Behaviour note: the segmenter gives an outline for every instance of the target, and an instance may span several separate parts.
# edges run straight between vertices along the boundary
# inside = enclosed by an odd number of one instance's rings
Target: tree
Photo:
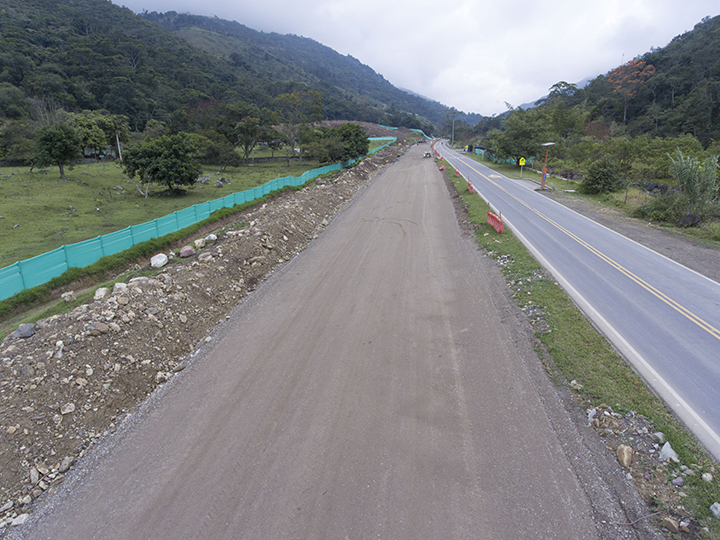
[[[615,69],[608,75],[608,79],[614,86],[614,92],[620,95],[624,101],[624,108],[623,123],[625,124],[627,120],[627,111],[629,99],[636,95],[638,90],[646,80],[652,76],[656,71],[653,65],[640,60],[633,60]]]
[[[603,157],[591,165],[587,174],[583,180],[580,187],[580,192],[591,194],[601,194],[604,192],[610,192],[618,190],[622,184],[619,177],[617,165],[611,158]]]
[[[38,166],[42,167],[56,164],[59,168],[61,178],[65,179],[64,169],[65,165],[69,165],[74,161],[82,158],[81,145],[81,141],[76,130],[64,123],[60,123],[54,125],[46,126],[39,129],[36,134],[37,151],[36,162]]]
[[[340,158],[341,162],[367,155],[369,148],[369,143],[365,132],[360,125],[352,123],[345,123],[330,130],[339,135],[342,146],[342,152]]]
[[[271,151],[271,157],[274,157],[274,153],[280,149],[287,141],[285,136],[282,132],[270,127],[265,130],[263,134],[262,141],[266,143]]]
[[[670,157],[671,161],[670,171],[673,177],[678,183],[682,192],[688,198],[688,208],[687,213],[689,216],[694,208],[700,213],[702,207],[713,199],[717,193],[718,185],[717,180],[718,156],[712,156],[705,159],[702,163],[696,158],[683,155],[682,151],[678,148],[675,158]]]
[[[27,121],[18,120],[16,121],[10,120],[0,127],[0,159],[12,162],[30,162],[32,167],[32,163],[36,153],[35,128]]]
[[[123,157],[123,165],[125,172],[133,181],[136,176],[147,185],[151,183],[165,185],[171,190],[180,185],[193,185],[203,169],[193,158],[197,150],[185,133],[170,135],[165,135],[158,138],[147,140],[139,145],[127,149]],[[136,182],[137,189],[147,197],[147,190],[143,191]]]
[[[303,138],[308,132],[308,124],[318,121],[322,118],[322,96],[319,91],[311,90],[297,91],[290,94],[280,94],[273,102],[276,109],[283,119],[285,132],[289,139],[291,144],[289,151],[294,152],[295,147],[299,145],[300,159],[302,163]]]
[[[81,142],[81,147],[84,154],[86,150],[90,150],[92,155],[99,156],[107,146],[105,135],[101,128],[97,125],[89,111],[85,113],[73,115],[73,121],[78,129]]]
[[[545,121],[539,117],[540,112],[533,110],[525,111],[518,109],[510,113],[504,124],[504,131],[494,134],[498,153],[503,157],[511,158],[517,163],[521,157],[535,156],[542,150],[542,144],[553,139],[552,135],[547,130]]]

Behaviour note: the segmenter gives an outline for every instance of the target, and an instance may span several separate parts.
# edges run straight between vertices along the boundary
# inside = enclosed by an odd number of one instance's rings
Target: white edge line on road
[[[557,269],[547,261],[544,257],[507,219],[503,218],[515,235],[539,262],[543,266],[549,271],[580,309],[598,328],[637,371],[641,376],[677,414],[693,433],[701,440],[708,450],[716,459],[720,460],[720,437],[669,384],[652,367],[620,334],[563,276]],[[490,207],[494,212],[498,211],[473,184],[475,191]],[[460,173],[467,183],[468,181],[464,174]]]

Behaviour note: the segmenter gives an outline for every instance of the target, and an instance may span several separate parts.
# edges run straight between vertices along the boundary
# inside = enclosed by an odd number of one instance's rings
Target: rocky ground
[[[170,262],[151,277],[123,280],[122,275],[112,290],[99,290],[93,302],[75,308],[71,313],[52,317],[25,329],[27,337],[9,337],[0,344],[0,536],[11,527],[21,525],[46,493],[62,482],[74,461],[86,454],[98,440],[112,432],[121,420],[156,389],[193,360],[193,351],[213,336],[212,331],[234,307],[277,267],[305,248],[343,205],[359,191],[378,169],[393,161],[407,146],[400,131],[389,133],[400,137],[400,144],[366,159],[356,167],[316,181],[301,190],[282,193],[266,204],[247,210],[187,240],[195,253],[185,258],[170,253]],[[652,509],[650,519],[667,518],[666,532],[679,530],[685,539],[697,536],[698,526],[682,504],[684,478],[707,478],[716,471],[703,471],[693,464],[681,464],[660,455],[664,443],[647,422],[636,415],[620,416],[603,404],[580,403],[588,416],[588,422],[606,442],[608,450],[614,454],[624,445],[633,451],[621,450],[618,458]],[[528,320],[539,332],[544,328],[541,313],[526,313]],[[523,284],[509,284],[508,295]],[[370,136],[388,135],[374,131]]]

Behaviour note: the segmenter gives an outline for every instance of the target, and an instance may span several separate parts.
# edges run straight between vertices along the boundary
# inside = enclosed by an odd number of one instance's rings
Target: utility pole
[[[455,122],[457,114],[462,114],[462,111],[459,111],[453,107],[451,108],[445,109],[446,117],[448,122],[452,119],[451,142],[451,146],[454,145],[454,138]]]

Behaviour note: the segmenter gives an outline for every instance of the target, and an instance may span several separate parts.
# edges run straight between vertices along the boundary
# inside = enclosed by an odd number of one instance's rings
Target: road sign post
[[[549,149],[550,146],[556,144],[552,142],[547,142],[549,143],[543,143],[542,146],[546,146],[546,150],[545,163],[543,168],[541,184],[541,190],[545,189],[547,170],[547,165]]]

